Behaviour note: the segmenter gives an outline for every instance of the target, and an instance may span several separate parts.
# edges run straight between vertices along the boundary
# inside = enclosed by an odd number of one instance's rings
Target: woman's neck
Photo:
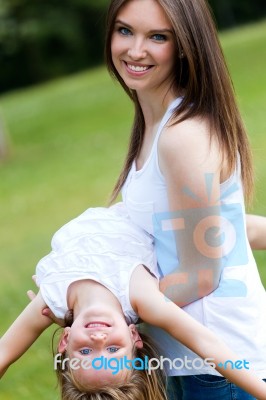
[[[163,95],[157,95],[153,93],[137,93],[139,102],[143,113],[146,127],[152,127],[157,125],[161,120],[169,106],[174,99],[179,97],[172,92],[174,91],[170,91]]]

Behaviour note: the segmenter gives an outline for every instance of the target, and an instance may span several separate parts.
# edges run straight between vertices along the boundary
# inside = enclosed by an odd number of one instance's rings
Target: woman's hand
[[[64,320],[56,317],[53,313],[50,308],[46,306],[42,310],[42,315],[47,317],[55,323],[60,326],[64,328],[65,324]],[[27,295],[31,302],[36,296],[36,295],[34,291],[30,290],[28,292],[27,290]],[[32,278],[37,287],[38,287],[36,280],[36,275],[33,275]]]
[[[247,214],[246,216],[246,220],[247,230],[248,239],[253,250],[266,250],[266,217],[254,215]]]

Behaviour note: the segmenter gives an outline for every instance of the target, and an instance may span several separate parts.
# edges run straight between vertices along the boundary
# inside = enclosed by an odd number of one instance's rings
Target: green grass
[[[0,97],[0,105],[10,136],[12,151],[11,158],[0,166],[0,289],[1,293],[0,310],[1,319],[0,334],[2,334],[21,309],[27,304],[26,290],[33,286],[30,279],[38,259],[49,251],[51,235],[64,223],[90,206],[105,205],[123,161],[133,114],[132,106],[120,87],[111,80],[103,67],[28,89],[14,92]],[[266,79],[265,69],[266,61],[265,45],[266,39],[266,21],[258,24],[223,33],[221,38],[232,75],[242,113],[250,134],[257,173],[257,195],[253,212],[266,214],[266,193],[264,189],[266,180],[266,170],[263,165],[266,146],[265,129]],[[52,327],[30,350],[23,358],[16,363],[4,377],[0,384],[1,399],[14,400],[57,399],[58,395],[55,389],[55,379],[52,370],[52,358],[49,351]],[[260,252],[256,254],[264,284],[266,284],[266,252]]]
[[[259,23],[226,32],[221,35],[222,43],[234,84],[238,100],[243,117],[248,130],[253,152],[255,168],[256,188],[253,208],[251,211],[258,214],[266,215],[266,192],[265,188],[266,182],[265,154],[266,148],[266,125],[265,121],[266,105],[266,73],[265,75],[266,61],[265,43],[266,35],[266,20]],[[266,287],[266,252],[256,251],[255,255],[263,282]]]
[[[32,286],[31,277],[38,259],[49,251],[51,236],[61,225],[90,206],[105,205],[116,177],[121,167],[128,138],[132,115],[131,104],[118,87],[111,81],[104,68],[91,71],[26,90],[15,92],[4,96],[0,99],[2,112],[9,130],[12,144],[12,154],[10,159],[0,167],[0,197],[1,201],[0,214],[0,281],[1,299],[0,303],[1,321],[0,334],[2,334],[21,309],[27,304],[26,290]],[[51,356],[48,350],[52,329],[31,349],[12,369],[2,380],[0,386],[1,399],[10,400],[17,398],[28,400],[39,398],[48,400],[56,398],[54,388],[55,382],[52,370]]]

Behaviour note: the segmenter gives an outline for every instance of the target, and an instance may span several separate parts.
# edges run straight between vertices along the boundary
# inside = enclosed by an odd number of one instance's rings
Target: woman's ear
[[[143,342],[138,331],[136,326],[134,324],[128,325],[131,332],[131,336],[135,346],[136,347],[140,349],[141,348],[143,348]]]
[[[60,353],[64,353],[66,350],[68,343],[69,336],[71,329],[70,327],[66,327],[63,332],[59,341],[58,348],[58,352]]]

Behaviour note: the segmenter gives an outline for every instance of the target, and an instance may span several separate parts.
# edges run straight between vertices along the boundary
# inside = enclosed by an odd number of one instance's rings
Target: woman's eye
[[[87,348],[80,350],[80,353],[83,355],[89,355],[90,354],[92,350],[88,348]]]
[[[159,34],[155,34],[152,36],[152,40],[153,38],[154,40],[162,42],[167,40],[167,37],[165,35]]]
[[[118,351],[120,349],[117,347],[111,346],[113,347],[108,347],[107,349],[110,353],[114,353]]]
[[[130,30],[124,27],[122,27],[118,29],[119,33],[120,33],[124,36],[127,36],[131,34]]]

